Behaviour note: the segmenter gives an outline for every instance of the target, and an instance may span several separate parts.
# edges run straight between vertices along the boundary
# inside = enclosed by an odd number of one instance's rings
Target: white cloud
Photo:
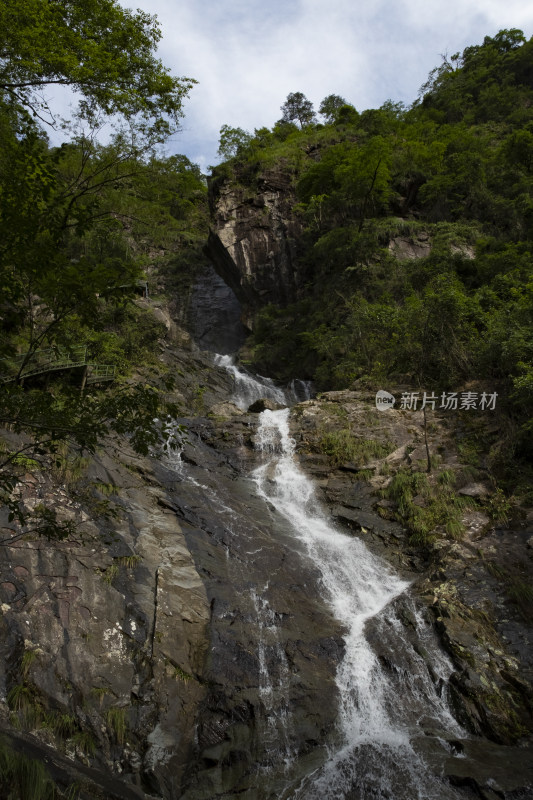
[[[144,10],[158,15],[163,34],[159,55],[174,74],[192,76],[199,81],[185,105],[183,129],[169,145],[169,150],[185,153],[204,168],[215,162],[219,128],[225,123],[251,130],[265,125],[271,127],[281,114],[280,107],[289,92],[302,91],[317,105],[330,92],[343,95],[359,109],[378,106],[388,98],[411,103],[430,70],[440,62],[440,53],[461,51],[465,46],[482,42],[484,35],[493,35],[501,28],[521,27],[529,38],[533,32],[533,4],[518,0],[331,0],[327,4],[322,0],[219,0],[136,0]]]

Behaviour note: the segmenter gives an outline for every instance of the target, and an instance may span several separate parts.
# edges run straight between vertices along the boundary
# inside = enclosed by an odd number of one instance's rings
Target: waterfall
[[[234,394],[231,400],[240,410],[246,410],[256,401],[260,399],[269,399],[284,407],[295,403],[310,399],[311,395],[310,382],[296,379],[292,381],[285,390],[275,385],[272,379],[257,375],[252,375],[242,368],[235,366],[234,356],[215,354],[215,364],[224,368],[231,374],[234,380]]]
[[[294,443],[289,434],[289,409],[262,412],[255,447],[264,454],[265,462],[253,474],[259,495],[290,523],[297,538],[303,542],[309,556],[320,569],[323,594],[345,628],[345,655],[336,677],[340,701],[338,731],[325,765],[306,777],[288,797],[310,800],[401,800],[446,800],[459,796],[452,787],[435,778],[413,748],[412,740],[423,737],[429,729],[444,737],[465,735],[454,720],[438,690],[451,671],[451,666],[441,652],[436,655],[433,666],[441,681],[432,681],[424,661],[412,651],[410,657],[414,670],[403,670],[403,674],[387,671],[368,640],[365,628],[370,620],[377,625],[380,641],[400,652],[410,645],[403,641],[402,626],[394,612],[394,600],[408,592],[409,583],[394,574],[386,564],[371,553],[360,540],[339,531],[327,520],[315,497],[313,485],[298,467],[294,458]],[[424,625],[414,609],[415,624],[421,638],[425,636]]]

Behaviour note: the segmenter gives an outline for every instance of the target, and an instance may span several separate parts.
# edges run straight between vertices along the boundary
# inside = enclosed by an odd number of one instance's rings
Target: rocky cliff
[[[211,356],[168,346],[161,357],[176,368],[177,384],[173,396],[190,415],[183,418],[181,453],[141,458],[131,451],[127,442],[110,443],[93,459],[79,464],[78,474],[27,474],[23,483],[26,508],[43,502],[76,524],[76,534],[66,541],[26,540],[0,548],[1,627],[0,722],[6,741],[15,749],[44,761],[52,777],[64,791],[78,787],[80,798],[212,798],[214,792],[261,798],[262,771],[271,768],[281,734],[293,753],[318,762],[325,756],[324,744],[335,720],[335,667],[342,655],[342,632],[321,598],[316,574],[289,548],[266,505],[251,493],[247,474],[256,458],[252,441],[257,415],[237,414],[234,433],[222,436],[222,446],[206,414],[232,395],[232,381],[225,370],[215,368]],[[284,666],[298,676],[291,691],[292,726],[285,731],[268,721],[283,715],[284,695],[265,700],[261,675],[281,669],[268,642],[262,659],[256,624],[268,637],[270,615],[281,622]],[[318,693],[325,705],[317,709]]]
[[[278,169],[263,172],[252,189],[215,175],[210,184],[210,203],[213,223],[209,236],[206,252],[218,273],[233,290],[242,304],[244,322],[251,330],[254,313],[269,303],[284,305],[294,301],[305,281],[298,265],[298,238],[301,233],[301,227],[292,210],[296,200],[289,174]]]

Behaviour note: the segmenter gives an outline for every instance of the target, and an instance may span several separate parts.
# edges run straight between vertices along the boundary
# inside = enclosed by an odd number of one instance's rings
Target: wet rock
[[[242,416],[245,412],[240,409],[234,404],[229,402],[219,403],[211,406],[210,410],[210,414],[216,417],[219,417],[229,419],[235,416]]]
[[[261,398],[250,405],[248,409],[248,413],[261,413],[266,410],[276,411],[284,407],[270,399],[266,398]]]
[[[241,307],[233,291],[214,270],[211,265],[207,265],[197,273],[188,306],[189,326],[194,340],[201,349],[221,354],[227,354],[236,353],[245,342],[246,330],[241,321]]]

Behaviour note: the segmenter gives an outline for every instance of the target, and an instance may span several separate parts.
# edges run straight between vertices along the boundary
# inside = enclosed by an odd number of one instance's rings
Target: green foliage
[[[268,149],[277,166],[292,173],[298,201],[294,210],[305,229],[298,241],[298,269],[303,278],[299,301],[284,308],[266,307],[255,317],[252,341],[254,367],[283,380],[296,373],[314,380],[318,389],[344,389],[361,380],[373,385],[401,383],[436,391],[459,391],[471,380],[498,392],[498,410],[508,434],[506,445],[497,445],[490,456],[490,467],[498,471],[498,480],[510,480],[518,462],[524,477],[533,452],[533,176],[533,101],[531,59],[533,40],[527,41],[519,30],[507,30],[448,59],[432,73],[419,101],[409,109],[390,101],[340,122],[341,105],[321,129],[307,129],[286,135],[283,154],[271,140]]]
[[[289,123],[297,121],[301,128],[311,124],[316,121],[313,105],[305,96],[302,92],[295,92],[288,95],[286,100],[281,107],[282,115],[282,122]]]
[[[501,488],[497,488],[495,492],[488,497],[485,506],[492,520],[501,523],[508,523],[512,505]]]
[[[393,449],[392,445],[369,439],[362,439],[354,435],[350,429],[345,428],[339,430],[327,431],[320,436],[319,447],[322,452],[329,456],[334,466],[349,462],[360,466],[373,459],[382,458],[389,454]]]
[[[321,101],[319,108],[319,114],[324,117],[327,123],[333,123],[338,119],[341,109],[351,108],[350,107],[346,100],[340,96],[335,94],[330,94]]]
[[[3,286],[0,356],[9,358],[0,365],[0,423],[25,438],[20,448],[4,452],[0,460],[0,496],[9,509],[8,543],[28,534],[66,539],[72,532],[72,525],[58,522],[54,510],[41,507],[28,515],[16,492],[23,469],[54,469],[58,479],[75,485],[81,476],[85,457],[109,434],[132,435],[132,445],[144,453],[159,440],[159,424],[152,421],[163,416],[162,394],[150,386],[114,385],[105,395],[91,388],[81,397],[67,382],[81,375],[56,373],[22,387],[22,377],[37,360],[42,349],[69,351],[81,343],[94,363],[112,364],[120,378],[139,365],[158,364],[153,351],[166,329],[145,309],[133,305],[134,289],[148,264],[162,275],[161,282],[190,284],[207,228],[206,185],[199,169],[183,156],[157,157],[153,148],[180,124],[181,104],[194,81],[172,77],[154,54],[161,33],[154,16],[123,9],[115,0],[97,0],[49,3],[42,0],[7,1],[0,9],[0,133],[3,142],[0,157],[0,278]],[[39,125],[48,114],[43,92],[54,82],[73,87],[82,97],[78,113],[65,126],[72,140],[52,149]],[[98,133],[104,119],[99,115],[113,115],[114,134],[107,145],[99,144]]]
[[[17,103],[40,115],[47,112],[44,90],[53,83],[70,86],[82,95],[81,109],[90,118],[98,110],[108,115],[122,115],[131,122],[137,120],[137,126],[145,133],[149,127],[160,135],[175,128],[182,114],[180,105],[195,81],[172,77],[154,55],[161,34],[155,18],[139,10],[135,13],[122,8],[115,0],[96,0],[48,3],[43,0],[5,0],[0,10],[0,90],[7,101]]]
[[[94,737],[89,731],[76,731],[72,737],[72,741],[82,752],[89,756],[93,756],[96,751],[96,742]]]
[[[439,529],[454,539],[460,538],[464,530],[461,518],[466,509],[473,505],[471,498],[462,497],[456,494],[453,487],[455,482],[451,470],[444,470],[433,480],[425,473],[413,471],[402,467],[393,477],[382,493],[384,497],[394,501],[397,505],[396,518],[408,529],[411,543],[421,546],[428,546],[435,539]]]
[[[103,574],[103,579],[107,584],[111,585],[112,581],[115,579],[119,572],[119,566],[116,564],[112,564],[107,568]]]
[[[129,569],[133,569],[139,565],[142,561],[142,556],[134,554],[129,555],[116,557],[115,559],[116,563]]]
[[[124,708],[111,707],[106,714],[106,722],[108,730],[117,744],[121,746],[124,744],[127,727],[126,718],[126,713]]]
[[[45,393],[37,390],[25,391],[20,387],[0,388],[0,422],[9,425],[15,433],[30,432],[33,440],[22,448],[44,468],[66,443],[73,451],[93,453],[103,438],[128,435],[131,444],[139,453],[146,454],[154,446],[171,447],[175,446],[169,436],[173,424],[171,415],[158,420],[161,409],[161,392],[153,387],[138,383],[134,385],[119,386],[107,393],[87,394],[81,399],[78,391],[69,392]],[[17,495],[12,493],[19,479],[11,461],[20,455],[20,451],[3,453],[0,463],[0,495],[8,508],[11,534],[0,541],[12,543],[25,535],[43,535],[49,538],[68,538],[74,531],[73,521],[59,522],[55,510],[39,505],[28,513]],[[177,409],[166,403],[167,414],[177,416]],[[64,460],[60,458],[56,462],[60,470],[64,467]]]
[[[185,671],[178,665],[171,664],[172,671],[175,678],[185,683],[187,683],[191,681],[193,677],[191,674]]]
[[[252,136],[241,128],[233,128],[225,124],[220,128],[220,138],[219,142],[218,155],[224,159],[228,159],[237,155],[251,143]]]
[[[54,800],[57,796],[54,784],[42,761],[30,758],[21,753],[17,752],[4,740],[0,740],[0,789],[2,796],[6,800]]]
[[[62,713],[55,711],[57,712],[49,712],[44,715],[44,727],[50,728],[54,733],[55,735],[64,740],[70,739],[79,728],[75,715]]]
[[[23,729],[30,730],[41,725],[44,714],[44,710],[40,699],[37,692],[33,686],[23,682],[23,683],[12,686],[7,695],[7,702],[9,707],[13,712],[11,720],[16,727],[22,727]]]
[[[107,695],[111,694],[111,690],[107,687],[92,687],[89,694],[93,697],[98,698],[99,704],[101,708],[104,699]]]
[[[28,673],[32,665],[37,659],[39,654],[37,650],[28,649],[24,651],[21,661],[21,665],[20,669],[24,681],[28,678]]]

